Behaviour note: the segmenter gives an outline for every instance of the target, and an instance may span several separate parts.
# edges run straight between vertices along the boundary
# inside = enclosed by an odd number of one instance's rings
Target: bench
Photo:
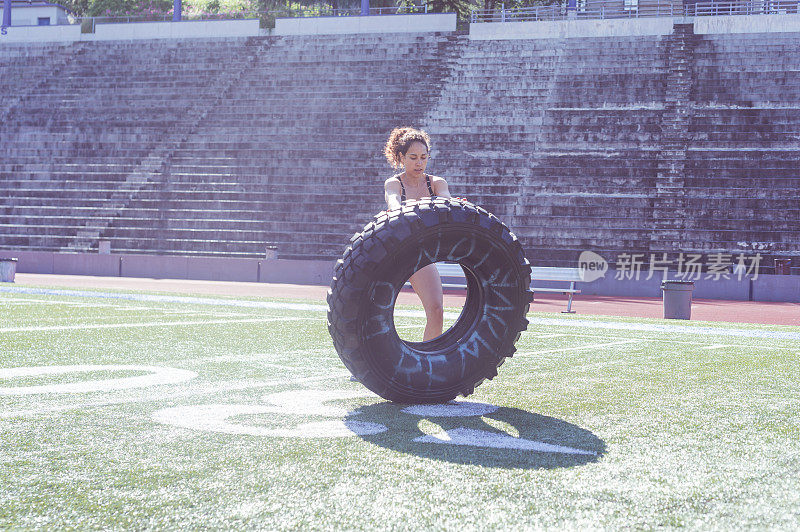
[[[580,289],[575,288],[575,283],[583,281],[580,268],[534,267],[531,274],[532,281],[530,289],[534,292],[548,292],[561,293],[569,296],[567,308],[563,313],[575,313],[571,309],[574,294],[581,293]],[[454,279],[462,282],[442,282],[443,288],[451,288],[466,289],[465,275],[459,264],[440,262],[436,264],[440,277]],[[555,281],[569,283],[569,288],[534,287],[535,281]],[[411,286],[407,282],[405,286]]]

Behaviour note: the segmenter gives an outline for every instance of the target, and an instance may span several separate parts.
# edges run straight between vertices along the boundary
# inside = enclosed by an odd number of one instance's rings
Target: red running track
[[[37,287],[58,287],[72,289],[118,289],[167,292],[189,295],[210,295],[234,297],[257,296],[265,297],[311,299],[324,303],[328,286],[258,283],[105,277],[23,274],[17,274],[15,285]],[[800,303],[752,302],[701,299],[693,301],[691,320],[800,326]],[[638,298],[576,295],[572,307],[576,316],[593,315],[656,318],[664,318],[661,298]],[[550,294],[537,297],[531,307],[531,311],[559,314],[566,309],[567,296]],[[444,306],[451,307],[463,305],[463,291],[445,294]],[[414,291],[404,290],[398,297],[398,304],[421,305]]]

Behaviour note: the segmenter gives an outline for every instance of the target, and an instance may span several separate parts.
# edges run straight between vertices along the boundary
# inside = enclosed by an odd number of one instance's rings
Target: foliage
[[[88,15],[101,17],[122,15],[129,16],[139,16],[155,18],[172,13],[172,2],[169,0],[93,0],[89,8]]]

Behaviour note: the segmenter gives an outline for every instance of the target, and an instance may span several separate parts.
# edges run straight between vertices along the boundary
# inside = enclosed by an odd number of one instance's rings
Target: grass
[[[421,412],[383,401],[349,379],[327,336],[325,313],[286,305],[260,308],[235,305],[238,300],[220,299],[218,304],[0,292],[0,528],[40,529],[135,528],[396,529],[673,529],[793,529],[800,520],[800,409],[797,398],[800,375],[800,328],[538,314],[496,379],[482,385],[463,403]],[[81,371],[10,376],[9,368],[102,365],[96,372]],[[404,316],[396,321],[411,335],[421,334],[424,319]],[[135,378],[163,376],[165,383],[127,387]],[[83,382],[96,391],[64,392],[55,387]]]

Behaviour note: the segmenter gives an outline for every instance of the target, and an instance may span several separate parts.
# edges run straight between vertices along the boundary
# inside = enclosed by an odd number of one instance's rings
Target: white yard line
[[[674,324],[642,323],[615,321],[600,321],[576,319],[529,317],[529,323],[536,325],[559,326],[573,328],[577,327],[612,330],[656,332],[660,333],[727,336],[749,338],[800,340],[800,332],[763,330],[705,326],[691,326]],[[227,306],[281,310],[287,310],[311,312],[327,312],[328,307],[324,305],[226,299],[117,293],[86,291],[44,289],[28,287],[0,286],[0,293],[7,293],[49,295],[153,302]],[[423,311],[395,310],[395,317],[426,317]],[[446,312],[445,317],[449,319],[457,319],[460,313]]]
[[[590,344],[580,346],[560,348],[537,351],[527,351],[514,354],[514,358],[544,354],[559,353],[570,351],[578,351],[590,349],[596,349],[606,347],[610,347],[635,343],[645,343],[650,340],[632,339],[618,341]]]
[[[699,347],[699,349],[708,350],[713,350],[727,348],[733,347],[737,347],[737,346],[729,344],[712,344],[710,345],[706,345]]]
[[[623,330],[680,334],[728,336],[750,338],[781,339],[800,340],[800,332],[759,330],[706,326],[694,326],[652,323],[653,324],[643,323],[608,321],[595,321],[579,319],[548,318],[528,317],[530,324],[554,326],[563,326],[573,328],[580,327],[611,330]]]
[[[583,331],[571,333],[567,333],[548,335],[538,335],[533,331],[524,331],[522,336],[536,339],[554,337],[570,337],[612,339],[627,339],[648,342],[659,342],[671,344],[676,344],[696,346],[700,348],[706,348],[702,346],[714,345],[716,349],[722,346],[727,347],[762,349],[775,350],[773,349],[788,350],[792,350],[796,347],[786,346],[758,345],[750,344],[708,344],[707,342],[697,341],[676,340],[671,338],[642,338],[626,336],[621,336],[609,334],[591,334]]]
[[[232,306],[237,307],[320,312],[327,312],[327,306],[295,303],[279,303],[275,302],[193,297],[143,294],[116,293],[88,291],[47,289],[27,287],[14,287],[0,286],[0,293],[15,293],[45,295],[123,300],[128,301],[189,304],[198,305]]]
[[[47,326],[0,328],[0,333],[30,332],[72,330],[88,330],[101,329],[124,328],[163,327],[188,326],[222,324],[255,323],[273,322],[277,321],[318,320],[314,318],[302,317],[279,317],[277,318],[261,318],[225,320],[170,321],[158,322],[129,323],[109,324],[86,324]]]
[[[121,305],[108,304],[88,303],[77,301],[46,300],[42,299],[15,298],[13,299],[0,299],[0,305],[28,305],[32,304],[53,305],[58,305],[85,308],[121,308]]]
[[[44,414],[58,413],[89,408],[97,408],[137,403],[159,402],[164,403],[181,399],[212,395],[233,391],[241,391],[252,389],[311,383],[334,379],[344,379],[351,374],[346,371],[335,371],[327,375],[289,379],[278,379],[269,381],[234,384],[227,382],[216,383],[210,387],[207,382],[205,387],[201,389],[193,389],[177,391],[172,393],[167,392],[156,394],[149,393],[141,397],[129,397],[96,401],[75,402],[70,404],[15,411],[0,411],[0,419],[22,417],[27,417]],[[196,386],[192,382],[189,386]]]

